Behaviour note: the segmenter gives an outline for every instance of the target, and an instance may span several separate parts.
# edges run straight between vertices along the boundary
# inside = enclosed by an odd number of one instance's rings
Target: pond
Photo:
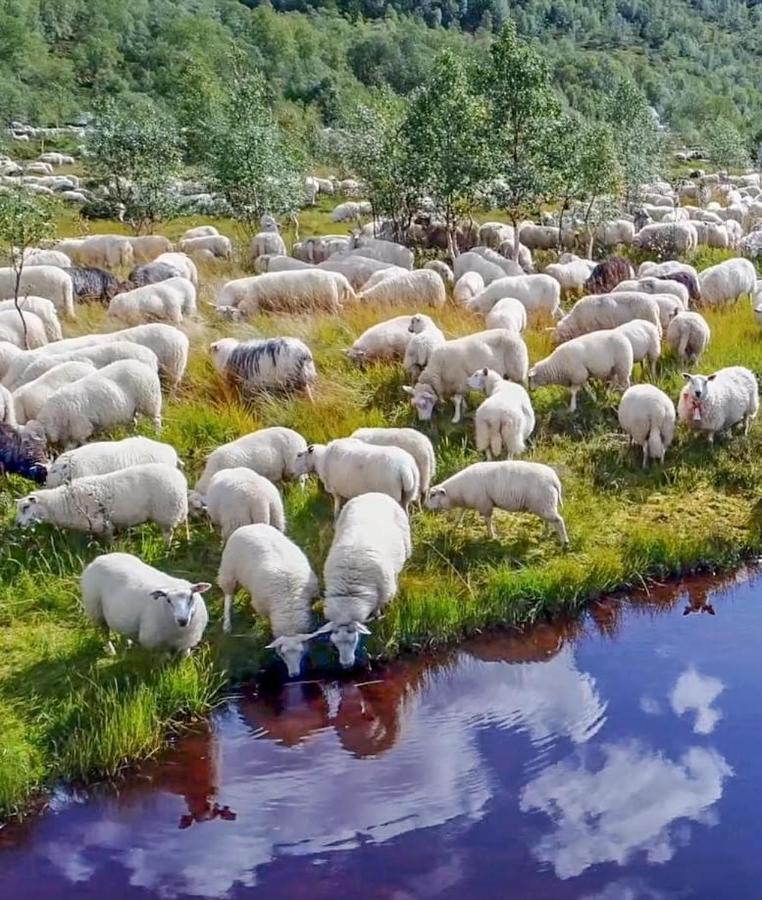
[[[116,787],[57,791],[46,814],[0,831],[0,895],[28,900],[202,898],[459,898],[584,898],[588,900],[660,900],[667,898],[762,898],[762,777],[760,681],[762,621],[762,576],[745,569],[727,580],[693,579],[631,598],[613,598],[595,605],[584,620],[537,627],[525,635],[483,637],[441,655],[403,661],[357,680],[299,683],[267,695],[247,689],[216,717],[211,727],[181,740],[163,759],[142,768]]]

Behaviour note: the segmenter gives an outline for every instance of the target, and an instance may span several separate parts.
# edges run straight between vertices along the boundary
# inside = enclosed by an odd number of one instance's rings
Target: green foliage
[[[748,147],[736,127],[729,121],[725,119],[718,119],[707,123],[702,130],[702,143],[706,148],[712,161],[720,168],[726,170],[744,168],[751,162]]]
[[[18,272],[23,268],[24,250],[38,245],[44,240],[51,238],[55,232],[55,218],[59,211],[57,204],[46,197],[32,194],[20,188],[0,192],[0,257],[8,260],[10,265]]]

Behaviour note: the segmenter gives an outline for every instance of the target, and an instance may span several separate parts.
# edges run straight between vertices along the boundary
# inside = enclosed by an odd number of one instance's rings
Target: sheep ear
[[[202,582],[191,585],[191,589],[192,593],[204,594],[211,589],[212,585],[206,582]]]
[[[159,589],[151,592],[150,596],[154,599],[157,600],[166,598],[167,594],[165,590]]]
[[[335,623],[329,621],[320,627],[312,633],[311,637],[316,637],[323,634],[331,632],[335,629]]]
[[[271,649],[276,650],[280,647],[282,643],[282,639],[279,637],[274,640],[265,646],[265,649]]]
[[[707,381],[713,381],[716,377],[716,373],[713,374],[708,376],[707,377]]]
[[[355,629],[358,634],[366,635],[370,635],[371,631],[364,624],[359,622],[355,622]]]
[[[414,388],[411,387],[407,385],[403,385],[402,388],[403,392],[404,392],[410,395],[414,395]]]
[[[684,372],[683,371],[682,376],[685,380],[690,380],[691,376],[692,377],[690,373]]]
[[[488,374],[488,369],[486,366],[482,371],[483,376],[485,376],[485,378]]]

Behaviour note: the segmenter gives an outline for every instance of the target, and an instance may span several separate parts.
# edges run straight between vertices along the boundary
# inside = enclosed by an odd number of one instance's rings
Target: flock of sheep
[[[567,253],[537,274],[526,240],[534,233],[522,226],[520,253],[513,254],[513,229],[497,222],[480,226],[476,243],[448,264],[436,260],[414,270],[414,254],[407,246],[366,233],[318,237],[298,243],[290,256],[273,220],[267,217],[249,249],[256,275],[228,281],[217,291],[215,309],[223,321],[245,319],[259,312],[340,314],[351,303],[393,312],[396,306],[428,311],[392,316],[367,329],[345,353],[361,369],[374,361],[400,362],[411,379],[405,389],[420,421],[431,420],[437,407],[451,400],[459,423],[469,390],[487,395],[474,413],[475,447],[487,457],[435,485],[435,452],[430,439],[416,428],[366,428],[317,446],[284,426],[261,429],[215,449],[191,491],[174,447],[145,437],[93,442],[91,438],[145,416],[161,429],[164,394],[180,386],[188,363],[189,339],[179,326],[197,316],[198,262],[230,258],[232,243],[209,225],[188,230],[175,249],[165,237],[96,236],[29,250],[22,279],[22,318],[9,300],[0,301],[0,466],[45,485],[17,501],[17,521],[22,527],[41,523],[103,536],[150,521],[160,526],[168,544],[192,513],[204,513],[221,530],[224,546],[216,583],[224,596],[223,628],[230,631],[233,597],[239,585],[248,591],[255,611],[270,621],[274,648],[292,676],[298,675],[308,642],[327,632],[344,667],[353,666],[360,637],[396,594],[399,575],[411,553],[409,514],[414,502],[433,510],[476,509],[494,538],[493,510],[532,512],[553,529],[562,545],[568,544],[559,476],[546,464],[519,460],[536,425],[530,390],[547,383],[569,387],[573,412],[579,391],[595,379],[621,388],[620,427],[643,450],[643,465],[665,458],[678,421],[710,439],[740,423],[747,431],[759,408],[755,374],[737,365],[709,375],[689,374],[676,405],[654,384],[631,384],[635,362],[653,373],[664,339],[688,368],[697,362],[712,337],[699,308],[737,302],[745,294],[762,301],[754,265],[736,257],[699,273],[684,262],[643,263],[636,273],[625,258],[613,255],[599,263]],[[81,575],[84,609],[93,622],[148,647],[188,652],[200,641],[209,620],[202,596],[212,585],[173,578],[126,553],[99,556]],[[310,348],[300,339],[285,337],[239,341],[229,336],[210,344],[213,366],[248,394],[260,391],[304,391],[311,400],[319,376]],[[324,625],[315,627],[312,607],[321,587],[305,554],[288,537],[279,483],[316,475],[334,504],[335,530],[323,574]],[[120,330],[64,339],[60,320],[76,316],[76,303],[89,298],[104,302]],[[485,330],[448,340],[432,316],[449,301],[483,318]],[[523,331],[553,323],[557,347],[545,358],[531,365]],[[0,268],[0,298],[13,296],[12,272]],[[560,300],[584,293],[564,314]]]

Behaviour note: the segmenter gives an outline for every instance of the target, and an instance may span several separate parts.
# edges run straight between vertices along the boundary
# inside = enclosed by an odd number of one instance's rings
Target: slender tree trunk
[[[21,308],[19,297],[20,291],[20,285],[23,269],[23,249],[21,249],[22,256],[18,266],[15,271],[14,296],[14,306],[21,320],[24,338],[24,348],[29,351],[29,340],[27,324]]]
[[[512,261],[518,264],[520,253],[519,223],[515,215],[509,212],[509,216],[514,230],[514,234],[512,252]]]
[[[563,218],[568,209],[569,202],[567,197],[565,195],[559,215],[558,224],[558,247],[559,253],[563,248]]]
[[[588,236],[587,257],[588,259],[592,259],[593,248],[594,244],[594,233],[590,225],[590,218],[595,200],[595,196],[593,196],[587,208],[584,221],[585,228]]]

